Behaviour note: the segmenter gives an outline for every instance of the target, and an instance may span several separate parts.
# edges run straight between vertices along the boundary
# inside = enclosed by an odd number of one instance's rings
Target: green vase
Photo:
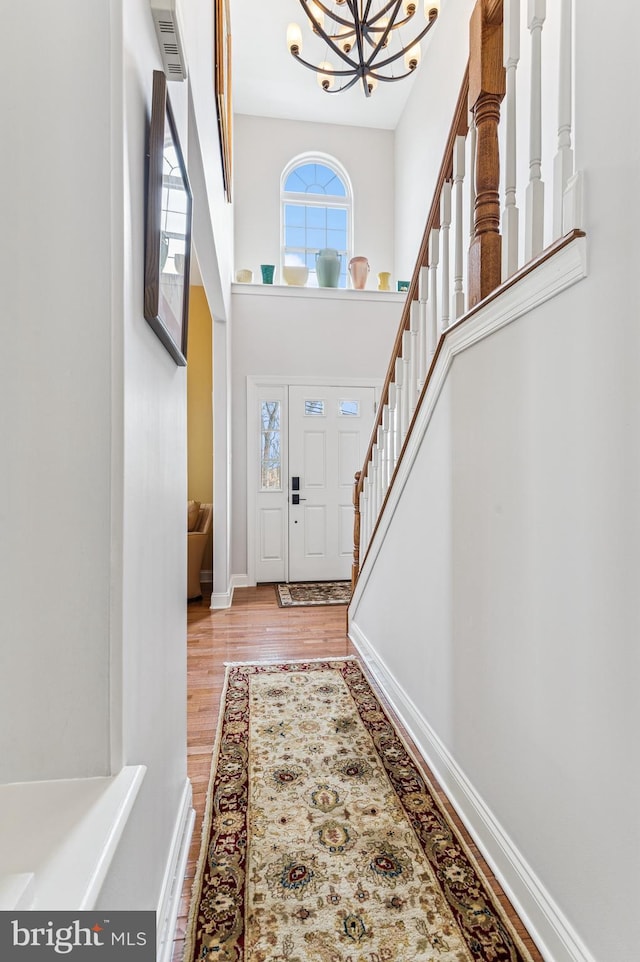
[[[316,272],[319,287],[337,288],[340,275],[341,264],[342,258],[336,249],[322,249],[316,255]]]

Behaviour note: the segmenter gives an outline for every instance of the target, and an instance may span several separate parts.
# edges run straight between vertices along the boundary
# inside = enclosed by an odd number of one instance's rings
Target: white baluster
[[[378,518],[380,502],[379,495],[380,488],[379,469],[379,451],[375,443],[372,453],[372,525],[371,530],[373,531]]]
[[[388,393],[389,421],[389,473],[390,479],[393,474],[397,461],[398,454],[397,441],[397,386],[394,380],[389,384]]]
[[[384,484],[385,495],[390,485],[392,471],[390,445],[391,447],[391,419],[389,405],[385,404],[382,415],[383,443]]]
[[[404,371],[404,366],[401,357],[397,357],[395,367],[396,399],[396,432],[395,443],[396,461],[397,463],[404,439],[403,431],[404,411],[403,379]]]
[[[520,0],[504,0],[504,21],[503,34],[504,64],[506,71],[505,126],[505,205],[502,217],[502,279],[506,280],[518,269],[519,211],[516,202],[517,173],[516,175],[517,147],[516,113],[517,109],[516,84],[517,67],[520,57]]]
[[[387,470],[388,466],[386,456],[387,450],[385,420],[386,406],[382,412],[382,419],[377,431],[377,441],[380,457],[380,480],[381,504],[384,499],[388,485],[388,479]]]
[[[429,365],[427,317],[428,287],[428,267],[422,266],[419,272],[418,296],[419,310],[419,327],[418,348],[419,352],[418,379],[418,383],[419,391],[421,391],[424,385],[428,371]]]
[[[429,253],[429,288],[428,317],[428,336],[429,358],[433,356],[437,347],[438,335],[438,313],[437,290],[437,274],[439,259],[439,230],[434,228],[430,233],[428,245]]]
[[[441,213],[441,289],[442,293],[441,300],[441,332],[447,331],[450,321],[450,281],[449,270],[450,250],[451,200],[452,186],[450,181],[444,181],[440,199]]]
[[[558,238],[575,225],[566,226],[563,223],[563,210],[564,194],[574,169],[574,157],[571,145],[572,121],[572,0],[561,0],[560,16],[559,61],[558,139],[558,151],[554,159],[554,185],[553,222],[554,239]]]
[[[360,526],[360,539],[358,547],[359,555],[359,565],[361,569],[367,545],[366,536],[366,509],[365,486],[364,483],[359,496]]]
[[[410,324],[409,328],[410,338],[410,368],[409,377],[411,396],[410,403],[412,411],[417,405],[419,394],[419,316],[420,306],[417,300],[413,300],[410,306]]]
[[[367,475],[363,487],[364,508],[361,515],[361,549],[360,558],[362,562],[369,543],[371,531],[371,482],[370,478],[371,462],[369,462]]]
[[[531,91],[530,120],[529,181],[526,193],[525,262],[531,261],[543,248],[544,224],[544,185],[541,174],[542,152],[542,109],[541,62],[542,29],[546,15],[546,0],[528,0],[528,25],[531,35]]]
[[[469,151],[469,155],[467,168],[469,172],[468,180],[469,192],[469,244],[475,239],[475,202],[476,198],[475,179],[477,135],[475,124],[475,116],[473,112],[469,112],[467,145]]]
[[[410,367],[411,341],[411,335],[409,331],[405,330],[402,339],[403,387],[403,424],[402,428],[403,440],[408,432],[408,428],[413,414],[412,393],[410,381],[411,368]]]
[[[452,298],[451,313],[454,321],[461,317],[464,312],[463,267],[464,249],[463,226],[463,190],[465,171],[465,160],[466,138],[460,135],[455,138],[453,153],[453,178],[455,205],[454,245],[454,288]]]

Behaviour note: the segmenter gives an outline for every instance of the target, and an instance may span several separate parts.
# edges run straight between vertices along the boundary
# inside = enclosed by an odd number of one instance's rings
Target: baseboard
[[[210,607],[212,609],[223,609],[231,607],[233,599],[233,594],[236,587],[246,587],[251,585],[247,574],[234,574],[231,577],[227,592],[217,593],[212,593]]]
[[[384,692],[389,702],[427,763],[434,773],[476,844],[482,853],[547,962],[597,962],[538,878],[468,779],[453,757],[356,624],[350,623],[349,635],[368,671]]]
[[[157,962],[170,962],[173,949],[173,944],[186,867],[195,818],[195,812],[192,806],[192,789],[190,781],[187,777],[184,787],[176,820],[157,909]]]

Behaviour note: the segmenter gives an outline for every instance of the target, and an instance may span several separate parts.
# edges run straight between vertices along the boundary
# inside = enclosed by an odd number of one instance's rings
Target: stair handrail
[[[354,562],[352,580],[354,586],[359,568],[359,530],[360,526],[359,501],[367,474],[382,418],[384,407],[389,398],[389,387],[395,379],[396,360],[402,355],[403,334],[409,329],[411,305],[418,293],[420,273],[421,268],[429,266],[429,239],[431,230],[440,226],[440,198],[443,186],[447,180],[451,179],[453,171],[453,155],[455,140],[458,135],[466,136],[469,128],[468,117],[469,67],[467,63],[460,89],[440,168],[436,181],[432,200],[412,277],[409,286],[378,405],[376,418],[362,468],[355,476],[354,503],[356,510],[357,528],[354,532]]]

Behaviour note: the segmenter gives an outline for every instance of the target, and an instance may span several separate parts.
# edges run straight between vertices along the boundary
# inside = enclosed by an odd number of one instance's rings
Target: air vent
[[[187,75],[186,64],[183,51],[178,20],[175,0],[150,0],[150,4],[154,21],[160,51],[167,80],[182,81],[186,79]]]

